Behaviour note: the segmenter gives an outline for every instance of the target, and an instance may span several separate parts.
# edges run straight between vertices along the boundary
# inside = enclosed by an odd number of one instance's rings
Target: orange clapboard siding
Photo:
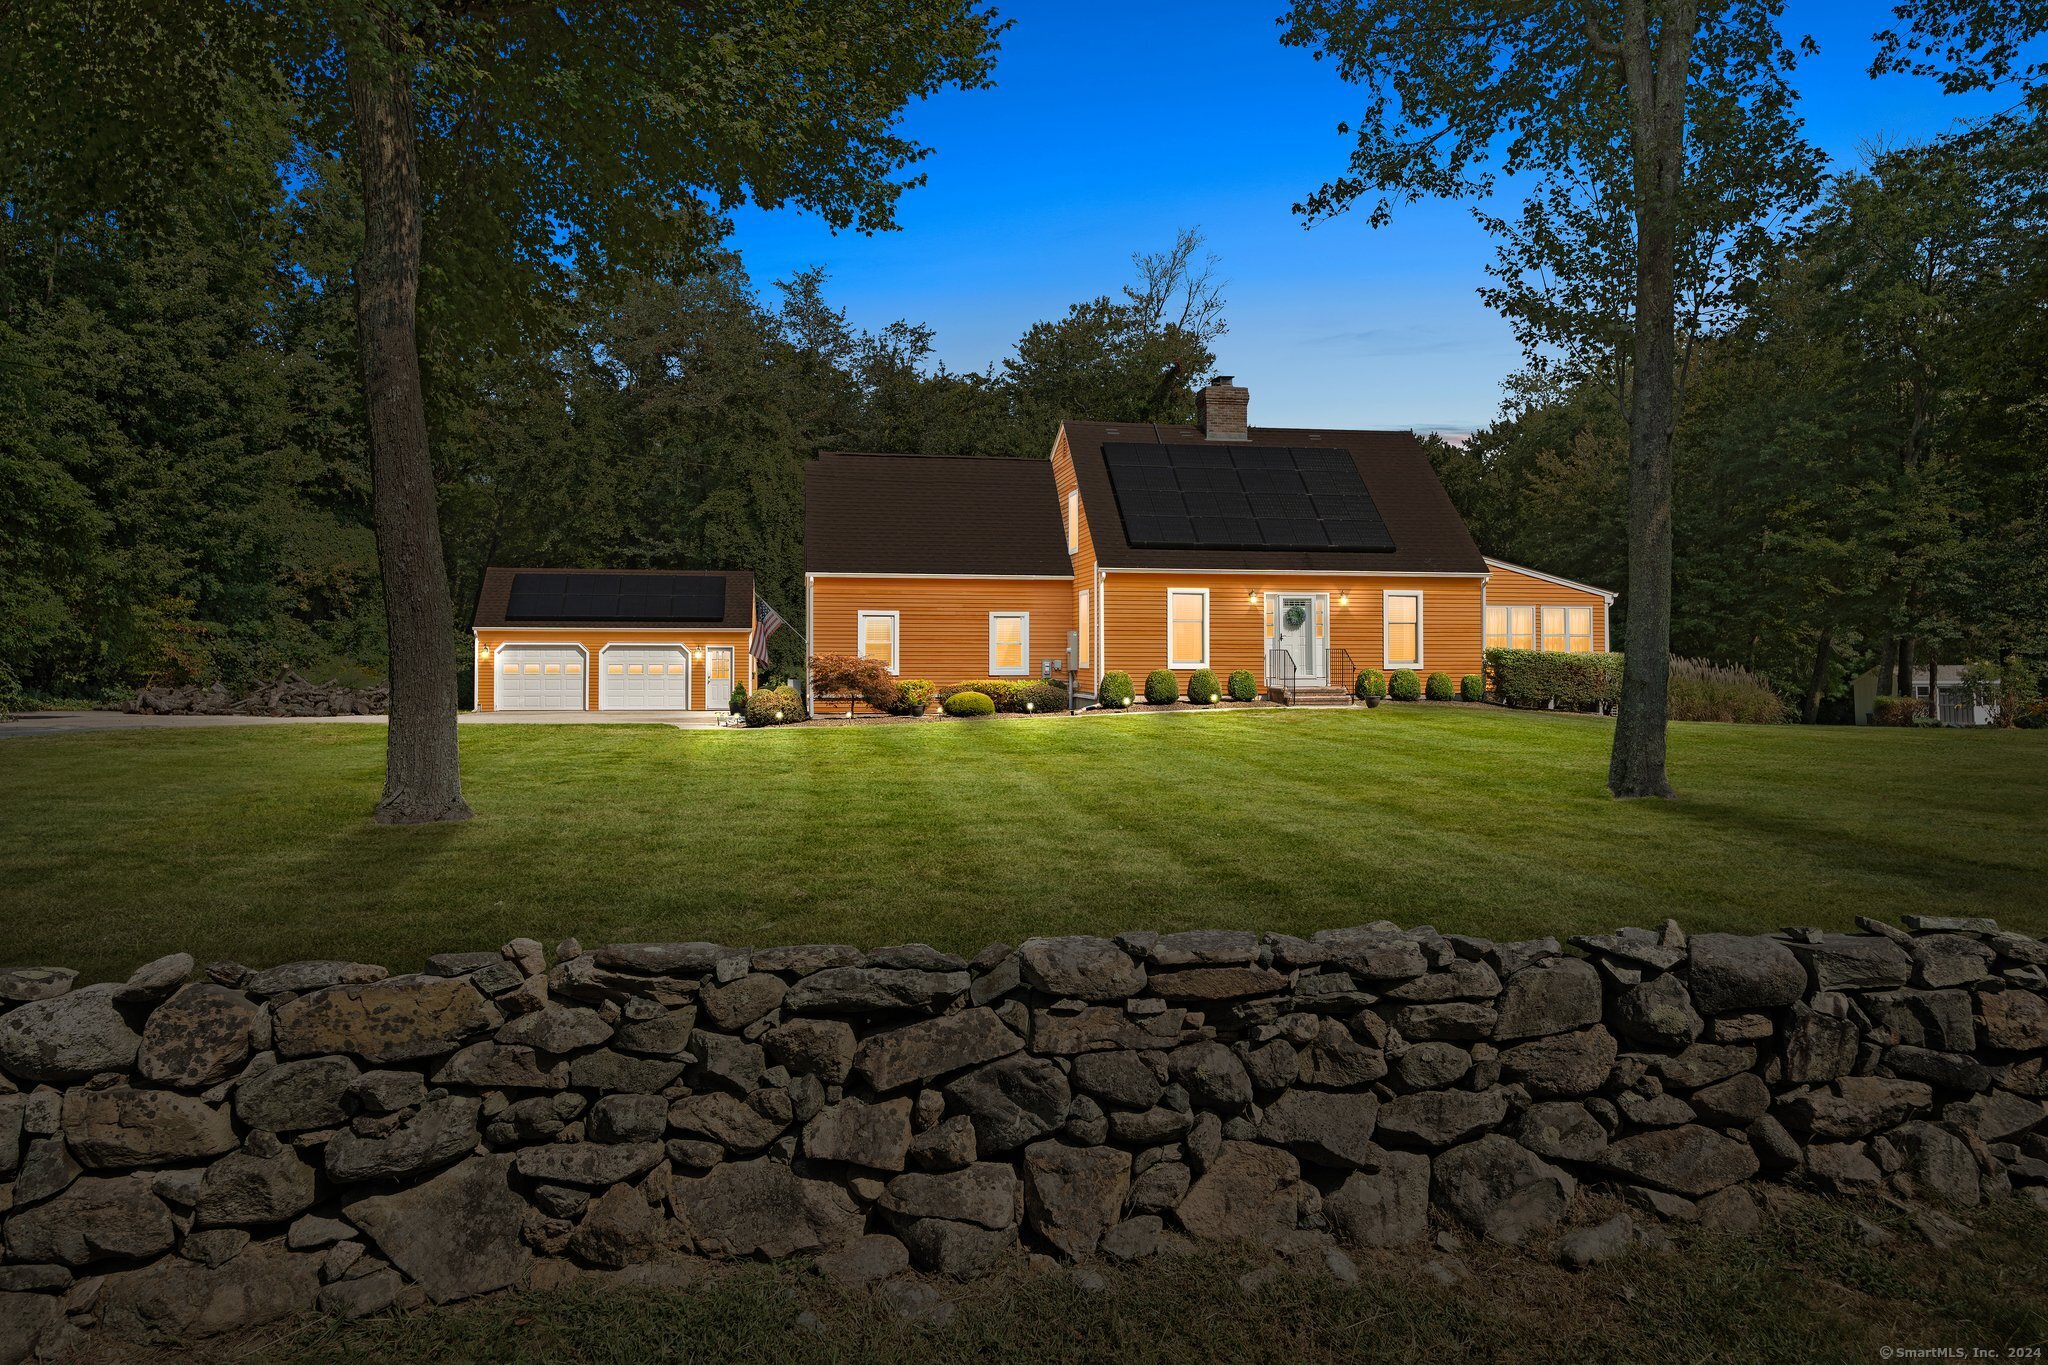
[[[1090,510],[1083,499],[1077,499],[1079,522],[1078,549],[1070,554],[1073,567],[1073,611],[1084,638],[1092,635],[1093,622],[1080,619],[1083,591],[1091,594],[1089,615],[1094,615],[1092,600],[1093,584],[1097,561],[1089,521]],[[1053,468],[1063,527],[1065,527],[1070,492],[1077,489],[1077,479],[1063,424],[1057,436],[1052,454]],[[1092,655],[1093,639],[1089,638],[1084,651],[1089,657],[1089,666],[1078,669],[1076,679],[1078,689],[1085,693],[1093,693],[1095,674]]]
[[[1103,669],[1127,672],[1141,688],[1145,673],[1168,665],[1167,596],[1169,589],[1206,589],[1209,594],[1209,666],[1223,681],[1231,670],[1247,669],[1264,679],[1265,593],[1328,593],[1330,606],[1329,649],[1333,673],[1342,669],[1340,650],[1347,652],[1355,669],[1383,668],[1383,591],[1410,591],[1422,593],[1422,672],[1443,671],[1456,676],[1480,671],[1481,583],[1480,577],[1271,575],[1214,573],[1136,572],[1110,570],[1103,584]],[[1192,670],[1182,668],[1175,673],[1184,689]],[[1347,687],[1353,679],[1331,677],[1333,686]]]
[[[1592,649],[1597,652],[1608,650],[1606,601],[1601,593],[1554,583],[1538,576],[1495,564],[1491,566],[1486,588],[1486,605],[1491,606],[1528,606],[1540,608],[1544,606],[1587,607],[1591,609]],[[1534,623],[1540,626],[1540,609]]]
[[[1039,676],[1039,661],[1064,655],[1067,631],[1075,627],[1072,582],[1065,578],[905,578],[814,575],[809,579],[810,648],[814,654],[857,654],[857,620],[861,612],[898,612],[898,677],[927,679],[939,687],[990,675],[990,612],[1028,612],[1027,667],[1030,677]]]
[[[569,630],[476,630],[476,711],[493,711],[497,652],[504,645],[577,645],[589,656],[585,667],[586,709],[600,708],[601,651],[608,645],[683,645],[690,650],[690,698],[692,707],[702,707],[705,694],[705,649],[707,645],[728,646],[734,650],[734,681],[751,689],[754,684],[754,664],[748,652],[749,631],[718,631],[608,630],[600,632],[580,632]],[[487,661],[480,654],[487,647],[493,656]]]

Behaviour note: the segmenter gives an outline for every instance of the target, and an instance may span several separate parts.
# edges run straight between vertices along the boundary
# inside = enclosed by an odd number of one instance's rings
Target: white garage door
[[[678,646],[615,646],[603,650],[600,698],[602,708],[618,710],[688,710],[690,662],[687,650]]]
[[[494,708],[500,710],[585,710],[587,692],[584,655],[577,647],[556,645],[503,646],[498,652]]]

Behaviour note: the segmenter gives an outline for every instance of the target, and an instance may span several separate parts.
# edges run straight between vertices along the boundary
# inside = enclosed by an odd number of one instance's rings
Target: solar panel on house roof
[[[1128,543],[1137,548],[1394,550],[1392,538],[1350,455],[1341,449],[1106,443],[1102,450]]]
[[[717,574],[525,573],[513,574],[505,616],[509,620],[557,620],[695,622],[722,620],[725,614],[725,576]]]

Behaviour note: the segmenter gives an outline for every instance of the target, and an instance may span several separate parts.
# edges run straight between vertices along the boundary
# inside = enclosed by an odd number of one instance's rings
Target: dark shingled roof
[[[1050,459],[825,453],[806,468],[805,567],[810,573],[1035,576],[1068,576],[1072,573]]]
[[[750,571],[627,570],[494,567],[486,569],[473,616],[474,628],[559,628],[567,630],[664,629],[683,627],[699,630],[749,630],[753,627],[754,577]],[[508,619],[507,612],[513,577],[520,573],[634,575],[721,578],[725,581],[723,618],[717,621],[693,620],[668,621],[657,619],[615,620],[570,619]]]
[[[1251,427],[1248,441],[1208,441],[1198,427],[1168,424],[1069,422],[1064,426],[1098,563],[1107,568],[1301,570],[1342,570],[1390,573],[1486,573],[1484,558],[1411,432]],[[1392,552],[1329,550],[1143,549],[1129,546],[1102,453],[1104,442],[1341,448],[1350,454],[1395,543]]]

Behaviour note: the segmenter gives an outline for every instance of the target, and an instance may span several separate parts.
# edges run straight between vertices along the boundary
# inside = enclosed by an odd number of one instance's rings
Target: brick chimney
[[[1248,419],[1248,390],[1233,384],[1233,376],[1217,375],[1196,396],[1197,423],[1208,440],[1249,440]]]

